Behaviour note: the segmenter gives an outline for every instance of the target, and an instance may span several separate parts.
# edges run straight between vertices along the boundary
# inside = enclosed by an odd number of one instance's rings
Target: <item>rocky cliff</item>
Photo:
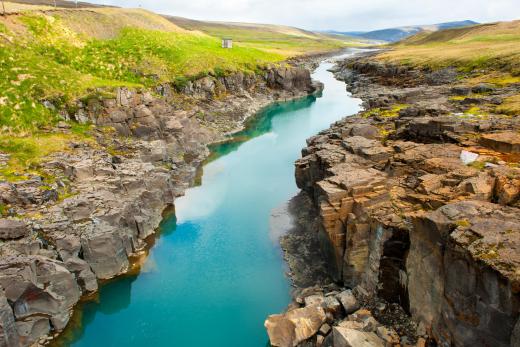
[[[26,346],[45,343],[65,328],[80,297],[97,292],[100,281],[125,273],[133,268],[136,258],[146,253],[148,239],[156,232],[164,210],[175,204],[175,197],[182,195],[185,189],[194,183],[199,166],[209,153],[206,145],[224,139],[224,134],[240,128],[245,119],[273,101],[304,96],[317,90],[307,69],[288,66],[268,68],[259,75],[234,74],[223,77],[208,76],[188,83],[181,87],[170,84],[160,86],[154,91],[118,89],[116,98],[94,98],[77,102],[77,107],[61,111],[63,117],[83,123],[90,122],[96,125],[92,131],[96,139],[70,144],[70,150],[52,155],[44,164],[44,172],[55,179],[51,181],[45,177],[33,176],[14,182],[0,182],[0,198],[6,217],[0,220],[0,346]],[[70,132],[70,126],[64,123],[51,131]],[[46,107],[58,107],[48,103]]]
[[[365,111],[336,123],[327,130],[310,139],[296,164],[296,183],[310,198],[318,218],[317,236],[331,276],[338,285],[353,289],[354,300],[365,304],[380,321],[397,330],[401,338],[391,339],[375,325],[368,326],[366,316],[359,325],[345,304],[338,316],[324,316],[312,331],[307,328],[304,338],[296,338],[300,324],[290,317],[294,308],[309,306],[308,293],[299,296],[283,317],[285,328],[272,328],[281,318],[273,315],[265,322],[275,346],[389,346],[423,344],[428,340],[441,346],[519,346],[520,278],[520,118],[493,112],[492,105],[500,104],[502,99],[519,91],[520,85],[511,84],[503,87],[479,84],[471,85],[457,78],[457,71],[450,69],[435,71],[383,64],[369,58],[342,61],[334,70],[337,77],[346,81],[351,92],[364,100]],[[393,304],[397,304],[412,317],[408,329],[387,314]],[[332,309],[322,301],[330,297],[338,299],[339,292],[319,287],[312,293],[322,299],[316,305],[327,312]],[[470,108],[477,101],[481,109]]]

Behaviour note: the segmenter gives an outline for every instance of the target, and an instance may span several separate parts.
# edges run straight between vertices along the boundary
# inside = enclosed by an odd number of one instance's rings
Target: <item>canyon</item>
[[[316,347],[427,347],[472,346],[520,347],[520,68],[518,57],[520,21],[501,22],[421,33],[379,49],[347,37],[277,25],[204,21],[161,15],[145,10],[40,1],[6,2],[0,21],[0,137],[0,346],[141,346],[146,345]],[[222,38],[234,38],[232,50],[221,47]]]
[[[295,167],[296,180],[304,195],[297,207],[298,223],[315,226],[299,232],[313,235],[305,237],[319,246],[331,283],[297,290],[286,314],[269,316],[265,323],[274,346],[386,346],[435,344],[442,346],[519,346],[519,282],[520,182],[519,160],[520,124],[517,117],[464,112],[468,99],[453,96],[479,95],[479,103],[496,103],[518,92],[518,84],[499,88],[486,84],[465,84],[455,69],[449,68],[434,71],[381,62],[376,59],[377,54],[369,54],[365,57],[341,61],[333,70],[338,78],[346,82],[348,90],[362,99],[365,110],[334,124],[327,130],[309,139]],[[286,248],[288,258],[302,257],[298,250]],[[412,321],[398,319],[409,314]],[[293,266],[293,272],[302,271],[298,266]],[[301,215],[313,216],[308,222]]]
[[[247,118],[274,101],[297,98],[319,91],[321,87],[311,81],[309,71],[303,68],[289,67],[266,70],[262,75],[246,76],[240,73],[221,78],[207,77],[188,84],[181,92],[187,104],[170,99],[171,86],[166,84],[158,88],[159,97],[146,92],[138,92],[123,88],[118,90],[116,99],[92,99],[86,104],[79,104],[74,113],[67,116],[79,122],[93,122],[99,129],[112,128],[117,133],[97,131],[97,143],[72,143],[70,151],[57,153],[45,163],[45,170],[59,179],[55,185],[50,185],[39,177],[1,185],[1,200],[11,206],[11,214],[28,216],[22,219],[1,219],[0,230],[2,241],[0,267],[0,284],[2,288],[2,346],[28,346],[47,341],[66,327],[76,305],[82,296],[90,296],[98,290],[99,283],[136,269],[139,264],[135,260],[147,252],[147,244],[163,218],[162,212],[173,206],[176,197],[181,196],[187,188],[195,183],[198,168],[210,153],[206,145],[225,139],[225,134],[240,129]],[[71,195],[60,202],[57,191],[61,182],[67,182]],[[56,131],[71,131],[66,124],[58,124]]]

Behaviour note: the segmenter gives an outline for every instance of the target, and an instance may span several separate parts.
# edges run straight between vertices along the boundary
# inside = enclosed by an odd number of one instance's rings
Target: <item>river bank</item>
[[[0,280],[2,288],[2,339],[8,346],[44,344],[66,327],[75,305],[82,296],[90,296],[98,291],[99,283],[127,272],[137,270],[132,260],[142,258],[147,249],[146,240],[152,236],[162,219],[162,212],[174,204],[175,199],[194,183],[197,169],[209,154],[207,146],[224,138],[225,134],[240,129],[245,120],[272,102],[299,98],[319,90],[320,86],[312,83],[308,69],[291,66],[267,69],[264,75],[248,76],[239,73],[225,77],[207,77],[188,83],[178,95],[167,85],[160,86],[158,97],[148,92],[119,88],[116,99],[93,99],[85,104],[80,104],[75,116],[78,121],[94,123],[95,140],[70,144],[70,151],[54,154],[45,165],[45,170],[58,180],[50,185],[39,176],[12,183],[2,183],[2,201],[10,206],[9,214],[18,218],[2,219],[2,234]],[[72,130],[65,124],[59,124],[55,131],[67,133]],[[57,190],[67,187],[68,197],[58,198]]]
[[[359,99],[336,98],[344,93],[343,85],[332,77],[327,65],[319,68],[312,77],[327,84],[322,94],[288,102],[281,102],[264,109],[244,131],[234,136],[239,140],[211,147],[218,154],[204,166],[201,185],[187,190],[186,195],[175,200],[175,215],[163,221],[160,236],[143,265],[143,271],[138,275],[125,277],[111,282],[101,288],[99,301],[84,305],[82,325],[72,331],[66,344],[76,346],[89,346],[101,343],[107,346],[136,345],[153,342],[158,345],[173,343],[181,345],[205,345],[210,344],[234,346],[253,345],[264,346],[267,340],[262,324],[266,313],[283,308],[289,300],[289,284],[284,274],[284,264],[277,242],[269,236],[269,213],[271,209],[290,197],[297,189],[294,182],[292,162],[299,156],[299,150],[308,136],[327,127],[332,122],[341,118],[346,110],[358,111]],[[199,326],[205,326],[206,335],[193,333]]]
[[[311,235],[289,234],[285,239],[312,240],[312,245],[319,244],[332,284],[296,289],[294,299],[285,314],[270,316],[265,323],[274,346],[349,346],[363,339],[372,346],[423,345],[430,341],[439,345],[471,345],[516,346],[519,342],[518,246],[520,231],[519,211],[520,181],[518,149],[520,125],[517,118],[492,111],[506,98],[519,92],[519,85],[499,86],[472,82],[459,76],[455,69],[429,70],[381,63],[369,55],[365,58],[347,59],[333,69],[338,79],[346,81],[348,90],[363,100],[364,111],[333,124],[331,128],[309,139],[296,166],[296,180],[306,202],[298,206],[300,216],[317,216],[308,222]],[[289,258],[306,258],[300,252],[304,247],[284,247]],[[290,269],[305,277],[304,263]],[[308,319],[313,323],[302,329],[297,320]]]

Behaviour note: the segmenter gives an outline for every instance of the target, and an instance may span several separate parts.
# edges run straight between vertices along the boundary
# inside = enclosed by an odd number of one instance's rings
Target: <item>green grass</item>
[[[399,116],[399,111],[400,111],[410,106],[407,104],[394,104],[396,105],[392,105],[390,109],[373,108],[367,111],[362,114],[362,117],[367,118],[371,117],[375,117],[394,118]]]
[[[503,104],[497,107],[497,112],[513,116],[520,116],[520,94],[516,94],[503,100]]]
[[[234,42],[246,47],[257,48],[265,51],[277,53],[288,57],[296,55],[328,51],[340,49],[352,45],[361,45],[361,42],[354,42],[347,38],[335,37],[287,26],[225,22],[208,22],[192,20],[178,17],[167,17],[171,22],[179,26],[188,30],[197,30],[218,38],[227,37],[232,38]]]
[[[70,144],[73,142],[87,142],[96,147],[95,141],[90,134],[92,126],[79,124],[70,121],[71,128],[68,131],[60,133],[49,133],[38,131],[33,132],[29,134],[13,136],[9,134],[0,134],[0,152],[4,153],[9,155],[9,160],[6,166],[0,168],[0,180],[4,180],[13,181],[25,179],[32,174],[46,177],[46,174],[41,170],[40,165],[45,158],[53,153],[72,150]]]
[[[274,32],[265,28],[259,31],[243,31],[242,40],[236,40],[233,49],[222,49],[220,37],[227,34],[240,36],[238,32],[216,33],[212,36],[201,32],[188,31],[153,13],[141,10],[111,9],[63,10],[43,12],[29,8],[20,14],[0,17],[0,138],[0,152],[11,155],[7,165],[0,168],[0,180],[18,180],[27,178],[31,174],[45,175],[39,165],[52,153],[69,150],[71,141],[93,141],[89,135],[90,126],[72,123],[68,132],[56,132],[53,128],[62,117],[59,112],[75,112],[77,101],[92,98],[114,98],[116,87],[151,88],[164,81],[181,87],[193,79],[208,75],[223,76],[232,72],[259,73],[267,64],[277,64],[289,57],[297,54],[335,49],[344,46],[342,42],[295,29],[289,33]],[[44,100],[55,106],[48,108],[44,106]]]
[[[130,28],[121,29],[115,38],[104,40],[93,38],[86,38],[67,28],[59,18],[38,14],[26,14],[19,19],[32,35],[25,37],[17,37],[14,43],[0,41],[0,71],[5,78],[0,79],[0,89],[4,91],[0,100],[0,126],[11,131],[29,130],[53,124],[58,120],[56,111],[46,109],[42,104],[42,100],[49,100],[60,107],[102,88],[109,91],[119,86],[142,87],[150,87],[161,82],[185,80],[210,73],[214,73],[222,75],[237,70],[254,73],[263,65],[284,60],[283,56],[251,48],[237,46],[231,50],[225,50],[220,47],[220,40],[203,34]]]

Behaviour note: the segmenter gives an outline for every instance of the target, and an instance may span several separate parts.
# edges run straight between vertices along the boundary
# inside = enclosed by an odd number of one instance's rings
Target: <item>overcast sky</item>
[[[343,31],[380,29],[390,27],[419,24],[431,24],[450,21],[470,19],[480,22],[520,19],[520,0],[221,0],[94,0],[90,2],[129,7],[143,7],[160,13],[186,17],[196,19],[281,24],[295,26],[307,29],[318,30],[325,30],[330,29]]]

